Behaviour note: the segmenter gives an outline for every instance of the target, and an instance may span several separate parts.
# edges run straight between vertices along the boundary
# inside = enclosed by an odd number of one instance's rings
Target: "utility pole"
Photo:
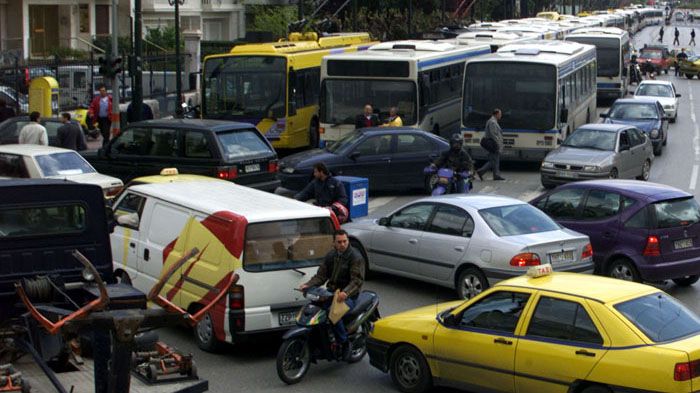
[[[176,72],[176,95],[177,93],[176,101],[177,105],[176,109],[176,113],[179,117],[183,112],[182,105],[182,89],[181,70],[180,47],[180,36],[179,5],[184,4],[185,0],[168,0],[169,4],[175,6],[175,38]]]
[[[142,76],[142,11],[141,0],[134,0],[134,31],[133,35],[134,39],[134,53],[130,60],[130,69],[132,73],[133,82],[132,91],[132,114],[137,122],[138,121],[142,120],[143,95]],[[131,64],[133,60],[133,65]]]
[[[112,102],[111,125],[111,136],[117,136],[120,132],[120,99],[119,80],[118,75],[112,75]],[[111,48],[112,58],[119,58],[118,45],[118,0],[112,0],[112,50]]]

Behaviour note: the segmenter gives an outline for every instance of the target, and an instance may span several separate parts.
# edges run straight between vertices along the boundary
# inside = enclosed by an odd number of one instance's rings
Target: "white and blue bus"
[[[540,161],[576,128],[594,120],[596,116],[596,51],[594,46],[572,42],[539,40],[505,46],[495,53],[468,60],[465,69],[463,100],[462,131],[465,141],[465,146],[473,157],[480,159],[486,158],[486,152],[480,146],[484,127],[494,108],[501,108],[503,115],[500,124],[503,130],[505,147],[502,160],[525,161]]]
[[[364,104],[371,103],[381,122],[387,120],[390,107],[396,107],[404,125],[418,128],[444,136],[459,132],[464,64],[468,59],[492,53],[488,44],[464,45],[443,41],[410,40],[381,43],[371,46],[367,51],[324,56],[321,71],[320,128],[322,140],[326,142],[337,140],[355,129],[356,117],[362,113]]]
[[[622,29],[611,27],[606,28],[594,28],[578,30],[568,35],[565,39],[569,41],[592,45],[596,46],[597,56],[597,96],[600,98],[621,98],[626,95],[628,86],[627,69],[631,56],[631,47],[629,34]]]

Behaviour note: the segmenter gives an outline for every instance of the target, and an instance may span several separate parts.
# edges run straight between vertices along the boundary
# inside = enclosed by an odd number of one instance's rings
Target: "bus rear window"
[[[69,205],[55,206],[24,207],[8,208],[0,210],[0,238],[9,238],[33,236],[48,236],[53,235],[60,236],[70,234],[83,232],[86,228],[86,214],[85,209],[82,205],[74,204]]]
[[[246,233],[246,240],[243,261],[243,266],[246,271],[253,272],[259,272],[300,268],[320,265],[324,257],[332,248],[334,227],[329,217],[288,220],[249,224]]]

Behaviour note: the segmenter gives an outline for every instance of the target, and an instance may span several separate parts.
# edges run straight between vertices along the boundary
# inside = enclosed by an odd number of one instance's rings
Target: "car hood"
[[[604,151],[592,149],[588,149],[565,146],[561,146],[548,154],[545,159],[546,162],[587,165],[595,165],[603,162],[615,154],[613,151]]]
[[[98,173],[88,173],[84,174],[61,176],[54,176],[48,178],[59,179],[64,179],[72,181],[79,183],[90,184],[94,184],[99,186],[104,189],[117,186],[123,186],[123,183],[120,179]]]
[[[614,119],[608,118],[605,123],[614,124],[619,124],[632,125],[645,132],[650,132],[651,130],[660,126],[659,120],[641,120],[623,119],[625,120],[618,119]]]
[[[377,220],[378,222],[378,218],[364,218],[356,220],[354,218],[353,221],[345,224],[341,227],[347,231],[351,233],[355,230],[362,230],[373,229],[378,227]]]
[[[318,162],[323,162],[327,163],[332,160],[334,161],[337,155],[322,149],[311,149],[288,156],[280,160],[280,168],[291,167],[296,169],[303,168],[309,168]]]

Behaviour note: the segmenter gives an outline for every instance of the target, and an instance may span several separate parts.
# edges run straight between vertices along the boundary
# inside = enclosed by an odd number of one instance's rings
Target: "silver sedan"
[[[588,124],[579,128],[573,133],[556,149],[550,152],[542,162],[541,171],[541,183],[546,188],[551,188],[557,185],[573,181],[606,178],[635,178],[641,180],[648,180],[654,156],[651,141],[645,134],[633,126],[620,124]]]
[[[524,274],[529,266],[550,263],[556,271],[593,273],[592,251],[588,236],[561,227],[541,211],[521,201],[507,197],[487,195],[449,195],[421,199],[404,206],[384,218],[361,220],[344,225],[350,236],[351,242],[366,258],[368,270],[388,273],[428,282],[456,289],[459,298],[471,298],[489,287],[493,281]]]

